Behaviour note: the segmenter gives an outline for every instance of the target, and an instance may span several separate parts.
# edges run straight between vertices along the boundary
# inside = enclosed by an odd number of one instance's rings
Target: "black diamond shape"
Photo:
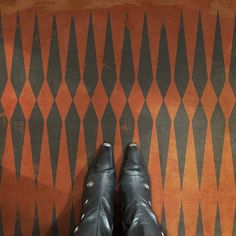
[[[57,236],[59,235],[58,226],[56,212],[55,206],[54,205],[52,217],[51,230],[51,234],[49,235],[53,236]]]
[[[120,81],[123,88],[125,94],[128,99],[128,97],[129,95],[131,90],[134,83],[135,78],[133,62],[132,51],[131,44],[130,33],[128,27],[126,26],[125,28],[123,45],[121,62],[120,75]]]
[[[40,109],[37,103],[35,103],[31,114],[29,120],[30,138],[31,142],[32,156],[34,168],[35,180],[35,182],[37,186],[38,171],[40,159],[41,150],[42,144],[42,140],[44,124],[44,120]]]
[[[21,164],[23,147],[24,142],[24,138],[26,122],[24,115],[19,102],[18,102],[15,107],[11,120],[11,125],[12,139],[14,154],[15,164],[16,172],[16,176],[19,177],[20,175]]]
[[[183,15],[181,14],[180,24],[178,40],[178,44],[176,57],[175,72],[174,79],[179,93],[181,97],[182,99],[183,97],[188,84],[189,78],[188,64],[186,48],[185,41],[185,35],[184,28]]]
[[[116,69],[115,62],[113,45],[112,32],[110,20],[110,16],[108,16],[107,26],[107,30],[105,44],[104,55],[102,73],[102,80],[107,96],[110,97],[112,92],[117,78],[116,77]]]
[[[96,149],[97,132],[98,128],[98,119],[92,103],[89,104],[89,105],[83,121],[84,130],[85,134],[85,140],[87,156],[89,164],[90,164],[95,155]]]
[[[157,68],[156,73],[156,77],[157,83],[159,87],[162,97],[164,98],[166,94],[171,81],[171,73],[169,57],[168,43],[167,39],[166,28],[164,24],[163,24],[161,28],[160,41],[159,51],[158,58]]]
[[[233,160],[234,172],[235,182],[236,180],[236,105],[234,105],[234,107],[232,111],[229,119],[229,123],[230,137],[231,142],[232,156]]]
[[[163,205],[162,212],[161,223],[161,227],[164,234],[165,235],[167,235],[167,227],[166,223],[165,210],[164,203]]]
[[[181,203],[180,214],[179,222],[178,229],[178,235],[183,235],[184,236],[185,234],[185,228],[184,217],[182,204]]]
[[[111,106],[110,103],[108,103],[105,111],[102,118],[102,124],[103,140],[106,142],[110,142],[108,143],[114,144],[115,135],[116,127],[116,123],[117,123],[115,115]]]
[[[181,184],[182,186],[183,181],[184,171],[186,155],[186,152],[188,137],[189,121],[187,113],[184,106],[182,102],[181,103],[178,110],[174,120],[175,131],[176,139],[177,151],[179,167],[180,176]]]
[[[149,159],[150,147],[151,143],[151,139],[153,123],[152,117],[149,109],[146,103],[147,102],[145,102],[140,113],[138,120],[138,127],[140,143],[140,149],[143,155],[145,162],[147,163]]]
[[[70,218],[70,222],[69,235],[73,235],[73,233],[76,227],[75,221],[74,210],[73,204],[72,203]]]
[[[67,59],[67,63],[65,76],[65,80],[67,84],[69,90],[72,97],[74,97],[80,80],[80,78],[79,63],[77,45],[76,40],[76,36],[74,19],[72,16],[71,24],[70,35],[68,48]]]
[[[22,46],[21,30],[20,29],[19,15],[17,15],[17,17],[16,28],[15,33],[14,50],[13,55],[11,73],[11,81],[16,94],[17,98],[19,98],[22,90],[24,86],[26,78],[25,73],[24,60]]]
[[[196,231],[196,235],[204,235],[203,225],[202,221],[202,217],[201,208],[199,204],[198,219]]]
[[[36,16],[35,21],[33,38],[33,42],[31,55],[31,59],[29,73],[29,79],[32,89],[34,93],[35,97],[38,97],[40,91],[43,83],[44,77],[42,59],[41,48],[40,43],[40,39],[38,25],[38,21]]]
[[[220,22],[219,15],[217,15],[216,27],[215,34],[215,38],[214,45],[212,62],[211,73],[211,81],[215,92],[218,98],[220,95],[222,90],[226,79],[225,70],[223,51],[222,44],[221,31],[220,26]]]
[[[1,17],[0,18],[0,99],[1,97],[7,82],[7,75],[6,60],[5,56],[4,41],[2,28]]]
[[[236,66],[235,68],[236,62],[236,18],[235,16],[234,30],[232,46],[231,53],[230,69],[229,72],[229,80],[234,93],[234,96],[236,96]]]
[[[223,235],[222,234],[221,228],[220,215],[219,206],[217,206],[217,210],[215,222],[215,230],[214,235],[217,236]]]
[[[0,179],[1,181],[2,165],[2,160],[4,155],[5,149],[6,138],[6,134],[8,122],[6,115],[5,116],[4,112],[1,102],[0,104]]]
[[[193,69],[193,82],[196,89],[199,97],[201,97],[203,93],[204,89],[206,85],[207,79],[207,70],[205,54],[204,40],[202,27],[201,16],[199,13],[198,26],[195,53]]]
[[[213,149],[215,162],[216,176],[218,185],[219,184],[219,180],[220,174],[221,164],[223,149],[224,138],[225,130],[225,123],[226,123],[223,111],[222,110],[219,103],[216,104],[215,109],[211,117],[211,129],[212,135]]]
[[[68,151],[69,162],[70,166],[70,170],[72,186],[73,187],[75,172],[75,168],[77,157],[78,142],[79,138],[80,123],[80,119],[79,117],[74,103],[72,101],[69,111],[65,120],[66,135],[67,139]]]
[[[151,58],[150,51],[148,34],[147,19],[145,14],[144,20],[142,38],[142,42],[140,52],[140,57],[138,73],[138,80],[144,97],[146,97],[149,91],[153,79],[152,70]]]
[[[123,152],[124,152],[128,144],[133,141],[134,129],[134,123],[135,121],[131,110],[128,102],[127,102],[122,113],[119,123],[120,123],[120,129],[122,142]]]
[[[48,64],[47,80],[52,94],[55,99],[56,96],[62,80],[61,67],[60,60],[60,56],[58,42],[57,32],[56,19],[54,15],[53,20],[52,28],[51,39],[50,52]]]
[[[61,135],[62,121],[56,103],[54,102],[51,108],[51,110],[48,116],[47,120],[47,124],[48,134],[49,144],[50,154],[51,164],[53,179],[54,186],[55,186],[56,176],[58,161],[59,150],[60,140]]]
[[[19,210],[17,207],[17,210],[15,224],[14,236],[21,236],[22,234],[21,226],[20,217]]]
[[[37,206],[35,208],[34,221],[32,235],[35,236],[40,236],[40,230],[38,217],[38,213]]]
[[[197,109],[195,113],[192,121],[195,149],[196,158],[198,171],[198,178],[200,186],[201,186],[201,180],[202,172],[204,157],[205,144],[207,127],[207,118],[205,114],[204,110],[201,103],[199,103]]]
[[[97,84],[98,80],[98,73],[96,57],[95,43],[94,39],[93,24],[92,15],[90,15],[90,19],[88,32],[87,39],[87,44],[85,60],[84,77],[83,79],[89,95],[91,97],[93,94]]]
[[[162,181],[163,189],[164,189],[165,178],[166,170],[166,165],[168,157],[169,141],[170,136],[171,120],[170,116],[166,107],[165,103],[163,101],[163,104],[162,104],[158,115],[156,121],[156,125],[158,144],[159,152],[161,168],[162,177]]]

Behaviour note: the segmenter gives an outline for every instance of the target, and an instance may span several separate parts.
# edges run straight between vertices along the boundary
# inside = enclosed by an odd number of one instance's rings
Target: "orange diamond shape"
[[[52,103],[53,103],[53,99],[50,88],[49,87],[45,79],[44,81],[41,90],[39,94],[38,101],[39,106],[44,118],[48,118],[47,117],[51,109]]]
[[[61,84],[57,94],[56,99],[55,99],[60,113],[62,118],[65,118],[68,112],[71,102],[72,99],[69,90],[68,92],[68,87],[67,87],[64,79]]]
[[[26,81],[25,85],[22,91],[21,95],[19,99],[21,106],[26,118],[29,118],[30,115],[34,105],[35,101],[35,97],[33,93],[32,89],[28,81]]]
[[[215,108],[215,107],[217,100],[214,90],[210,81],[208,80],[204,91],[201,99],[202,103],[203,106],[207,116],[209,119],[211,115]]]
[[[157,84],[156,80],[153,80],[152,84],[150,89],[146,100],[151,113],[154,120],[156,118],[158,113],[163,100],[159,89],[157,85]]]
[[[123,111],[124,106],[126,102],[126,97],[124,93],[123,89],[119,80],[118,80],[115,85],[112,93],[110,99],[111,104],[113,108],[113,110],[117,118],[119,119]]]
[[[231,87],[228,80],[227,80],[225,84],[219,99],[220,104],[223,111],[226,117],[229,117],[231,113],[233,107],[235,103],[235,97]]]
[[[92,98],[92,103],[94,104],[94,108],[99,118],[102,117],[103,114],[105,110],[107,102],[107,96],[105,90],[101,81],[99,81],[96,87],[94,94]]]
[[[3,106],[4,111],[7,117],[9,118],[11,117],[15,106],[17,102],[17,98],[13,88],[10,80],[8,80],[8,81],[2,95],[1,102]]]
[[[135,119],[138,118],[138,117],[140,113],[145,100],[141,90],[139,84],[137,80],[135,80],[135,81],[132,88],[131,92],[128,99],[130,106],[131,109]]]
[[[179,107],[180,102],[181,100],[175,84],[173,80],[174,79],[172,79],[169,87],[167,91],[166,95],[164,99],[170,116],[172,118],[174,118],[177,111]]]
[[[74,102],[76,106],[78,113],[82,120],[87,110],[87,108],[90,102],[90,98],[87,92],[86,86],[85,85],[83,81],[84,80],[81,80],[78,86],[76,93],[74,97]]]
[[[193,84],[192,80],[190,80],[187,87],[183,100],[184,105],[190,119],[192,118],[195,113],[196,109],[197,106],[199,102],[199,98],[195,88]]]

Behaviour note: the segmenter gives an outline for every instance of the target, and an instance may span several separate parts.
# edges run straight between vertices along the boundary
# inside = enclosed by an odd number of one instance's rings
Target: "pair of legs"
[[[113,231],[113,221],[116,183],[116,179],[112,146],[108,143],[104,143],[101,147],[96,157],[90,165],[86,179],[83,204],[80,224],[74,229],[74,235],[79,236],[111,236]],[[123,163],[119,185],[121,193],[121,205],[123,218],[122,223],[124,233],[128,236],[162,236],[164,235],[154,213],[153,212],[151,206],[150,181],[145,164],[144,163],[140,152],[136,144],[130,144],[127,148]]]

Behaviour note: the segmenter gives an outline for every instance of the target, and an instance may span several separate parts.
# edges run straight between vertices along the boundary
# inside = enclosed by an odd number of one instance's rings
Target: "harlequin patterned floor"
[[[234,17],[227,16],[198,7],[150,6],[145,8],[129,5],[90,11],[59,11],[54,14],[39,7],[22,10],[17,13],[5,14],[1,16],[0,43],[0,160],[1,164],[0,207],[0,235],[70,235],[74,225],[78,223],[84,178],[88,165],[102,141],[108,141],[114,144],[114,152],[118,175],[121,164],[124,147],[131,141],[139,143],[151,175],[153,207],[161,223],[169,235],[236,235],[235,191],[236,155],[236,29]]]

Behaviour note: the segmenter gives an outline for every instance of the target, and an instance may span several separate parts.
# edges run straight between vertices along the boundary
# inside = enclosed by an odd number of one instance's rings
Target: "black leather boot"
[[[127,149],[126,154],[124,158],[123,165],[121,173],[120,185],[121,191],[121,204],[122,208],[123,222],[122,222],[125,235],[130,236],[162,236],[164,235],[154,213],[153,212],[151,206],[150,183],[150,179],[145,165],[142,158],[141,154],[136,144],[130,144]]]
[[[99,152],[95,160],[90,165],[86,179],[85,185],[83,205],[82,210],[81,221],[74,231],[74,235],[79,236],[111,236],[113,231],[113,222],[114,208],[115,194],[116,180],[112,146],[108,143],[104,143],[100,148]]]

